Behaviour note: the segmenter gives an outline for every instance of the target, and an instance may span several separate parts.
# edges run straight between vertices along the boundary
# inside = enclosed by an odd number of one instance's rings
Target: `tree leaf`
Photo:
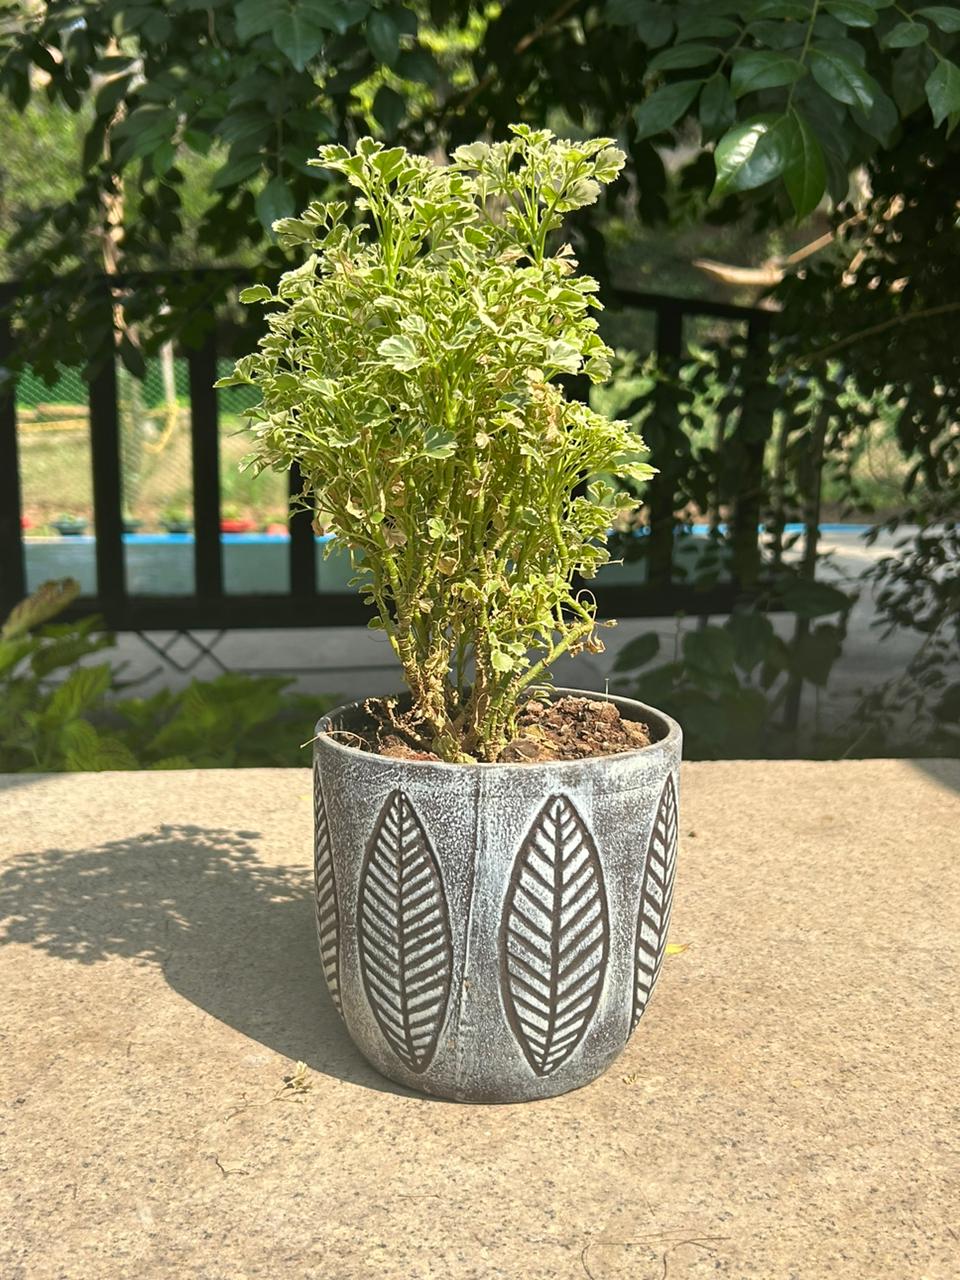
[[[644,666],[654,658],[659,651],[660,643],[658,635],[652,632],[640,635],[629,641],[619,652],[613,666],[613,671],[624,671],[631,670]]]
[[[731,85],[734,95],[739,98],[750,92],[794,83],[805,74],[805,68],[800,61],[783,53],[770,51],[752,51],[737,59],[731,72]]]
[[[322,27],[316,24],[304,5],[300,4],[293,8],[282,13],[273,26],[273,36],[276,44],[298,71],[303,71],[306,65],[322,48],[326,35]]]
[[[723,676],[732,673],[735,656],[735,649],[733,637],[728,630],[713,625],[687,632],[683,638],[683,655],[686,662],[710,676]]]
[[[124,97],[133,80],[133,75],[119,75],[105,82],[97,93],[95,100],[95,112],[99,115],[111,115],[118,104]]]
[[[507,892],[500,932],[502,997],[509,1025],[533,1071],[542,1078],[557,1070],[572,1054],[586,1035],[599,1003],[609,955],[609,919],[601,866],[593,838],[577,809],[566,796],[553,795],[543,804],[518,852]]]
[[[960,68],[950,61],[941,57],[937,65],[926,81],[925,86],[926,94],[936,128],[950,115],[960,110]]]
[[[826,185],[826,169],[823,151],[815,134],[807,122],[799,113],[794,111],[792,115],[794,129],[790,131],[786,140],[787,154],[787,163],[783,173],[784,183],[798,219],[805,217],[814,211],[824,194]]]
[[[878,19],[879,14],[876,6],[863,0],[823,0],[823,7],[828,13],[846,26],[865,28],[875,25]]]
[[[872,77],[846,56],[833,50],[821,47],[810,49],[810,68],[814,78],[823,90],[838,101],[857,107],[868,113],[872,107],[878,87]]]
[[[213,175],[210,186],[214,191],[239,184],[251,177],[261,168],[262,162],[261,156],[257,151],[251,154],[238,156],[229,160]]]
[[[279,177],[274,177],[266,185],[256,198],[255,204],[257,215],[265,228],[272,229],[273,223],[293,214],[295,207],[293,196],[286,184]]]
[[[854,107],[852,113],[854,118],[860,128],[870,136],[876,139],[883,145],[887,145],[900,121],[900,117],[894,102],[885,92],[881,91],[876,95],[873,107],[869,113],[865,113]]]
[[[682,11],[677,17],[677,42],[709,37],[723,37],[737,35],[739,30],[738,24],[728,18],[695,11]]]
[[[685,80],[658,88],[643,101],[635,110],[634,115],[638,139],[647,138],[659,133],[673,125],[686,111],[699,93],[703,81],[697,80]]]
[[[369,11],[370,6],[367,0],[299,0],[300,5],[308,11],[315,24],[342,34],[365,17]]]
[[[744,673],[749,674],[766,658],[775,636],[774,628],[770,620],[765,614],[752,610],[737,610],[730,617],[725,626],[732,636],[735,650],[734,662]]]
[[[706,82],[701,93],[699,103],[699,116],[702,129],[708,138],[717,137],[727,130],[736,120],[736,105],[728,80],[723,74],[717,73]]]
[[[791,671],[818,687],[826,686],[833,663],[841,656],[843,633],[841,627],[826,623],[816,627],[808,634],[799,637],[792,647],[790,665]]]
[[[664,783],[654,820],[645,861],[635,945],[635,971],[631,1031],[635,1028],[647,1006],[664,958],[671,912],[678,839],[678,811],[676,787],[671,773]]]
[[[397,61],[395,69],[398,75],[405,79],[429,85],[436,84],[441,73],[440,68],[432,53],[423,48],[402,51]]]
[[[881,39],[881,45],[885,48],[905,48],[923,44],[929,36],[929,29],[922,23],[907,21],[898,24],[889,30]]]
[[[357,937],[361,974],[369,1005],[388,1045],[411,1072],[424,1072],[434,1057],[446,1011],[452,980],[453,955],[447,903],[437,861],[416,811],[405,793],[396,789],[386,800],[375,825],[360,875]]]
[[[932,55],[926,46],[917,46],[903,50],[894,61],[892,80],[893,97],[902,116],[907,116],[926,101],[925,83],[932,69]]]
[[[268,300],[272,298],[272,292],[270,288],[263,284],[259,284],[242,289],[239,294],[239,299],[241,303],[253,303]]]
[[[404,99],[397,91],[386,85],[381,85],[375,96],[372,109],[374,116],[381,125],[388,136],[394,134],[402,121],[406,113],[406,103]]]
[[[393,19],[388,13],[378,10],[370,14],[366,26],[366,36],[368,45],[378,62],[387,66],[393,66],[400,54],[399,31]]]
[[[606,21],[613,26],[637,25],[640,37],[647,48],[658,48],[666,44],[670,38],[674,28],[674,20],[670,7],[652,0],[607,0],[606,11]]]
[[[655,55],[648,64],[648,71],[694,68],[708,63],[720,56],[721,50],[717,46],[700,43],[687,43],[668,48]]]
[[[752,22],[763,19],[791,19],[801,21],[810,19],[810,5],[802,0],[761,0],[761,2],[750,7],[750,17]]]
[[[924,7],[917,10],[914,16],[921,16],[928,19],[942,31],[946,33],[954,33],[960,31],[960,7],[956,6],[937,5]]]
[[[714,154],[717,176],[713,194],[718,195],[733,191],[742,191],[756,188],[781,175],[787,166],[788,158],[785,144],[788,140],[789,127],[786,123],[787,117],[765,116],[757,117],[735,126],[725,134],[717,145]]]
[[[235,8],[236,30],[239,40],[246,41],[258,35],[271,31],[276,23],[287,10],[284,0],[240,0]]]

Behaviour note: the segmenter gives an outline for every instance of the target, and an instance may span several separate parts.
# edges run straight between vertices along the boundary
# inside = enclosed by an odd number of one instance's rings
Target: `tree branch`
[[[930,318],[949,313],[960,311],[960,302],[952,302],[912,312],[907,312],[845,337],[787,363],[793,365],[807,365],[825,358],[835,352],[866,338],[875,336],[897,326],[918,320]]]

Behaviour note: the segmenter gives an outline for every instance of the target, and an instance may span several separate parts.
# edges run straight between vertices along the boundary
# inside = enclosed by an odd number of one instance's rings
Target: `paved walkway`
[[[691,1280],[715,1276],[773,1280],[956,1280],[960,1255],[960,1144],[957,1109],[960,906],[960,762],[700,763],[684,767],[681,858],[672,939],[690,947],[667,960],[656,998],[622,1059],[596,1084],[560,1099],[518,1107],[469,1107],[431,1101],[397,1090],[359,1060],[321,989],[309,893],[310,797],[306,771],[112,774],[0,778],[0,1121],[0,1275],[5,1280]],[[303,1060],[302,1090],[288,1080]]]

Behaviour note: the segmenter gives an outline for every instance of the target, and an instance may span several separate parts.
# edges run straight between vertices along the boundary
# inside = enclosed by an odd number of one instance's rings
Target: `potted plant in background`
[[[169,534],[180,536],[189,534],[192,530],[192,522],[185,508],[175,506],[170,506],[163,511],[160,518],[161,527]]]
[[[244,515],[240,507],[234,504],[226,504],[223,510],[220,523],[221,532],[237,534],[255,531],[256,525],[254,520]]]
[[[602,476],[649,477],[637,435],[564,394],[562,375],[606,379],[610,353],[596,332],[597,282],[577,272],[571,249],[554,235],[567,212],[592,202],[623,166],[623,154],[607,139],[568,143],[518,125],[509,142],[461,147],[448,167],[365,138],[354,150],[323,146],[315,163],[342,176],[359,194],[355,224],[344,201],[312,204],[302,217],[277,222],[279,241],[308,255],[277,286],[247,289],[243,301],[272,303],[266,336],[220,385],[251,384],[263,399],[248,415],[255,439],[252,466],[284,471],[297,461],[316,520],[355,556],[358,584],[401,663],[407,694],[343,706],[318,722],[315,746],[317,923],[326,983],[354,1041],[380,1072],[410,1087],[461,1100],[512,1101],[550,1096],[591,1081],[619,1054],[644,1009],[664,955],[676,852],[680,728],[661,713],[630,700],[547,688],[548,669],[561,654],[601,649],[592,599],[570,587],[574,572],[590,577],[605,560],[611,510],[622,498]]]
[[[83,535],[88,527],[88,520],[84,517],[66,513],[59,516],[51,522],[53,528],[62,536],[74,537]]]

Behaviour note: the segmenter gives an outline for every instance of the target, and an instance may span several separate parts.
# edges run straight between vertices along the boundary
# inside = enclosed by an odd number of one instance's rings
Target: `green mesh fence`
[[[151,531],[190,523],[193,508],[188,377],[187,360],[166,355],[148,358],[145,377],[139,380],[118,364],[117,381],[123,506],[129,530]],[[63,367],[50,385],[28,368],[18,378],[17,407],[24,515],[31,535],[54,533],[64,522],[93,521],[88,390],[79,370]],[[249,442],[242,430],[242,410],[255,402],[255,393],[243,387],[220,391],[221,498],[224,517],[256,529],[287,522],[286,480],[284,476],[240,474],[239,462],[249,450]],[[233,362],[221,360],[220,373],[229,372]]]

